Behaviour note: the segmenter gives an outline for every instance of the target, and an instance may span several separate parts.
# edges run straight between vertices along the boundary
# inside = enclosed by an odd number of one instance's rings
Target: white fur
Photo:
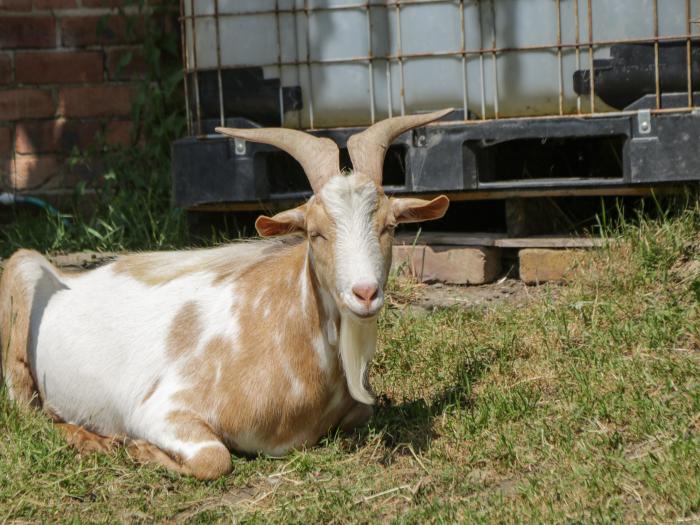
[[[43,310],[32,317],[37,322],[33,348],[37,385],[43,399],[48,399],[63,419],[86,426],[105,435],[141,433],[150,423],[138,406],[141,399],[133,393],[146,391],[157,377],[162,377],[158,389],[160,401],[151,416],[163,417],[175,407],[166,393],[174,394],[187,385],[181,374],[181,364],[167,356],[166,341],[174,318],[187,301],[196,301],[202,318],[203,330],[197,352],[213,337],[226,337],[235,341],[238,336],[237,322],[231,311],[236,295],[220,286],[211,286],[212,276],[204,272],[181,277],[157,287],[144,285],[128,276],[114,273],[111,265],[80,276],[64,279],[65,289],[54,292]]]
[[[361,403],[374,404],[374,397],[365,386],[368,366],[375,352],[377,339],[377,324],[376,320],[361,321],[351,314],[342,314],[339,341],[339,349],[349,391],[352,397]]]
[[[370,312],[375,313],[383,306],[383,294],[381,289],[386,279],[384,263],[377,235],[372,226],[373,215],[378,203],[377,187],[370,180],[353,175],[332,178],[324,187],[321,193],[326,210],[335,222],[336,232],[335,258],[336,262],[336,281],[339,295],[348,308],[356,313],[365,314],[365,309],[354,296],[352,288],[357,285],[374,285],[379,289],[379,293],[372,303]]]
[[[185,409],[176,395],[196,386],[187,368],[190,357],[202,355],[207,344],[216,338],[228,340],[235,354],[241,332],[237,311],[252,305],[273,329],[269,299],[276,291],[264,282],[253,297],[243,297],[233,278],[221,284],[210,267],[238,272],[273,254],[284,242],[237,243],[216,249],[131,255],[131,269],[136,264],[141,281],[114,263],[80,275],[60,275],[41,257],[24,264],[23,277],[34,291],[31,320],[29,356],[42,400],[65,421],[84,426],[103,435],[125,435],[146,440],[167,451],[189,457],[203,447],[219,446],[217,441],[190,443],[181,441],[167,417],[172,411]],[[352,176],[332,178],[321,194],[338,230],[335,251],[338,289],[334,291],[345,305],[339,310],[330,291],[318,290],[327,322],[312,343],[321,370],[329,374],[340,355],[350,396],[364,403],[374,402],[364,383],[367,367],[376,347],[376,319],[361,320],[351,313],[359,307],[351,291],[357,283],[374,283],[381,289],[386,277],[378,239],[371,224],[378,197],[376,187],[366,179]],[[266,397],[271,389],[270,363],[261,363],[244,375],[242,389],[251,394],[242,400],[219,399],[200,416],[215,429],[217,414],[225,404],[246,402],[254,409],[277,401]],[[187,355],[174,360],[166,345],[175,318],[187,303],[195,303],[200,326],[197,346]],[[280,453],[300,444],[309,434],[305,428],[290,443],[270,445],[253,427],[234,435],[221,435],[222,440],[244,452]],[[313,295],[308,270],[311,259],[307,254],[304,270],[297,277],[299,289],[298,303],[288,305],[288,316],[303,316]],[[305,390],[289,361],[279,361],[289,382],[291,398],[303,398]],[[332,414],[342,406],[348,392],[344,389],[333,393],[325,410]],[[214,363],[217,381],[226,381],[225,363]],[[380,293],[375,305],[377,311],[384,300]]]

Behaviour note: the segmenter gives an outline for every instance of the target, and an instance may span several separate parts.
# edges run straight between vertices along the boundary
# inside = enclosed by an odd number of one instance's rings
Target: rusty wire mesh
[[[297,67],[299,75],[307,75],[308,91],[305,95],[308,129],[316,128],[313,86],[311,79],[312,68],[333,64],[365,64],[368,70],[368,88],[369,124],[379,118],[375,102],[374,72],[383,66],[386,71],[388,116],[394,116],[394,80],[390,70],[398,67],[399,114],[406,114],[406,91],[411,88],[405,83],[404,68],[409,61],[448,56],[460,62],[462,71],[461,100],[464,122],[523,117],[532,118],[555,118],[569,115],[594,116],[626,113],[602,106],[596,96],[596,52],[617,44],[649,44],[654,46],[655,106],[651,113],[680,112],[694,110],[692,49],[700,35],[700,13],[694,13],[692,0],[683,0],[685,27],[683,32],[661,35],[659,28],[659,3],[667,0],[653,0],[648,14],[654,34],[643,38],[595,39],[593,0],[551,0],[556,16],[556,41],[542,44],[507,46],[497,46],[498,28],[496,24],[495,0],[381,0],[313,5],[307,0],[300,6],[280,7],[280,0],[275,0],[274,8],[223,13],[220,9],[220,0],[211,0],[213,12],[202,14],[197,12],[195,0],[181,0],[182,51],[185,75],[192,78],[192,82],[185,82],[188,126],[191,134],[202,134],[202,115],[198,75],[206,71],[216,71],[218,82],[219,121],[223,126],[228,116],[225,111],[222,71],[226,68],[222,65],[221,37],[226,19],[274,14],[277,33],[277,60],[262,63],[236,64],[238,68],[254,67],[277,68],[281,72],[283,67]],[[500,110],[498,57],[510,53],[529,53],[540,51],[555,53],[558,64],[556,93],[558,110],[541,115],[503,115]],[[429,52],[410,52],[404,50],[401,11],[408,6],[449,4],[459,6],[460,48]],[[329,11],[360,11],[366,14],[368,53],[363,55],[331,58],[314,58],[311,53],[310,18]],[[664,107],[662,97],[660,57],[660,48],[665,42],[684,42],[686,47],[686,102],[684,106]],[[396,24],[396,52],[374,55],[371,11],[375,9],[393,10]],[[279,18],[283,15],[305,18],[305,57],[291,60],[283,57]],[[589,70],[589,96],[576,95],[574,105],[566,105],[564,53],[573,53],[577,71],[585,67]],[[198,65],[197,32],[199,19],[208,19],[214,22],[216,64],[211,66]],[[481,38],[486,34],[490,35],[490,46],[468,47],[465,35],[465,7],[468,3],[477,5]],[[480,77],[478,94],[469,91],[467,79],[467,59],[478,59]],[[562,6],[567,4],[574,14],[573,27],[567,27],[562,21]],[[478,99],[479,113],[469,111],[473,98]],[[489,27],[485,27],[481,14],[488,11]]]

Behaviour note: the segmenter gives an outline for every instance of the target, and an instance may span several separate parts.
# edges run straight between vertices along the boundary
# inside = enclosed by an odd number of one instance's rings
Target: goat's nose
[[[378,291],[378,286],[375,284],[360,284],[353,286],[352,291],[355,296],[366,308],[370,307],[372,301],[377,297]]]

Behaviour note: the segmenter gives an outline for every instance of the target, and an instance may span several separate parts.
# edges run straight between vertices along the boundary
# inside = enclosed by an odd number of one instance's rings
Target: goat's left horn
[[[275,146],[283,150],[292,156],[300,163],[306,174],[314,193],[318,193],[328,179],[340,173],[339,149],[333,141],[327,138],[319,138],[298,130],[283,128],[253,128],[245,129],[216,127],[216,131],[225,135]]]
[[[452,112],[454,108],[449,108],[430,113],[390,118],[376,123],[362,132],[352,136],[348,141],[348,149],[354,170],[371,177],[378,186],[382,186],[382,177],[384,158],[390,144],[401,134],[413,128],[418,127],[439,119]]]

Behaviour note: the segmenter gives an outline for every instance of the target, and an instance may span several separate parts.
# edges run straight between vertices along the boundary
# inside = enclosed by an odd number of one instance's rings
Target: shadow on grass
[[[437,436],[434,429],[434,421],[450,409],[471,410],[474,404],[472,392],[474,384],[478,382],[496,360],[496,356],[489,351],[479,359],[468,359],[459,366],[456,381],[429,399],[421,398],[395,403],[385,395],[379,395],[375,413],[369,425],[357,430],[352,437],[352,444],[358,448],[367,444],[372,434],[379,432],[384,447],[392,450],[401,445],[410,446],[416,453],[426,450]]]

